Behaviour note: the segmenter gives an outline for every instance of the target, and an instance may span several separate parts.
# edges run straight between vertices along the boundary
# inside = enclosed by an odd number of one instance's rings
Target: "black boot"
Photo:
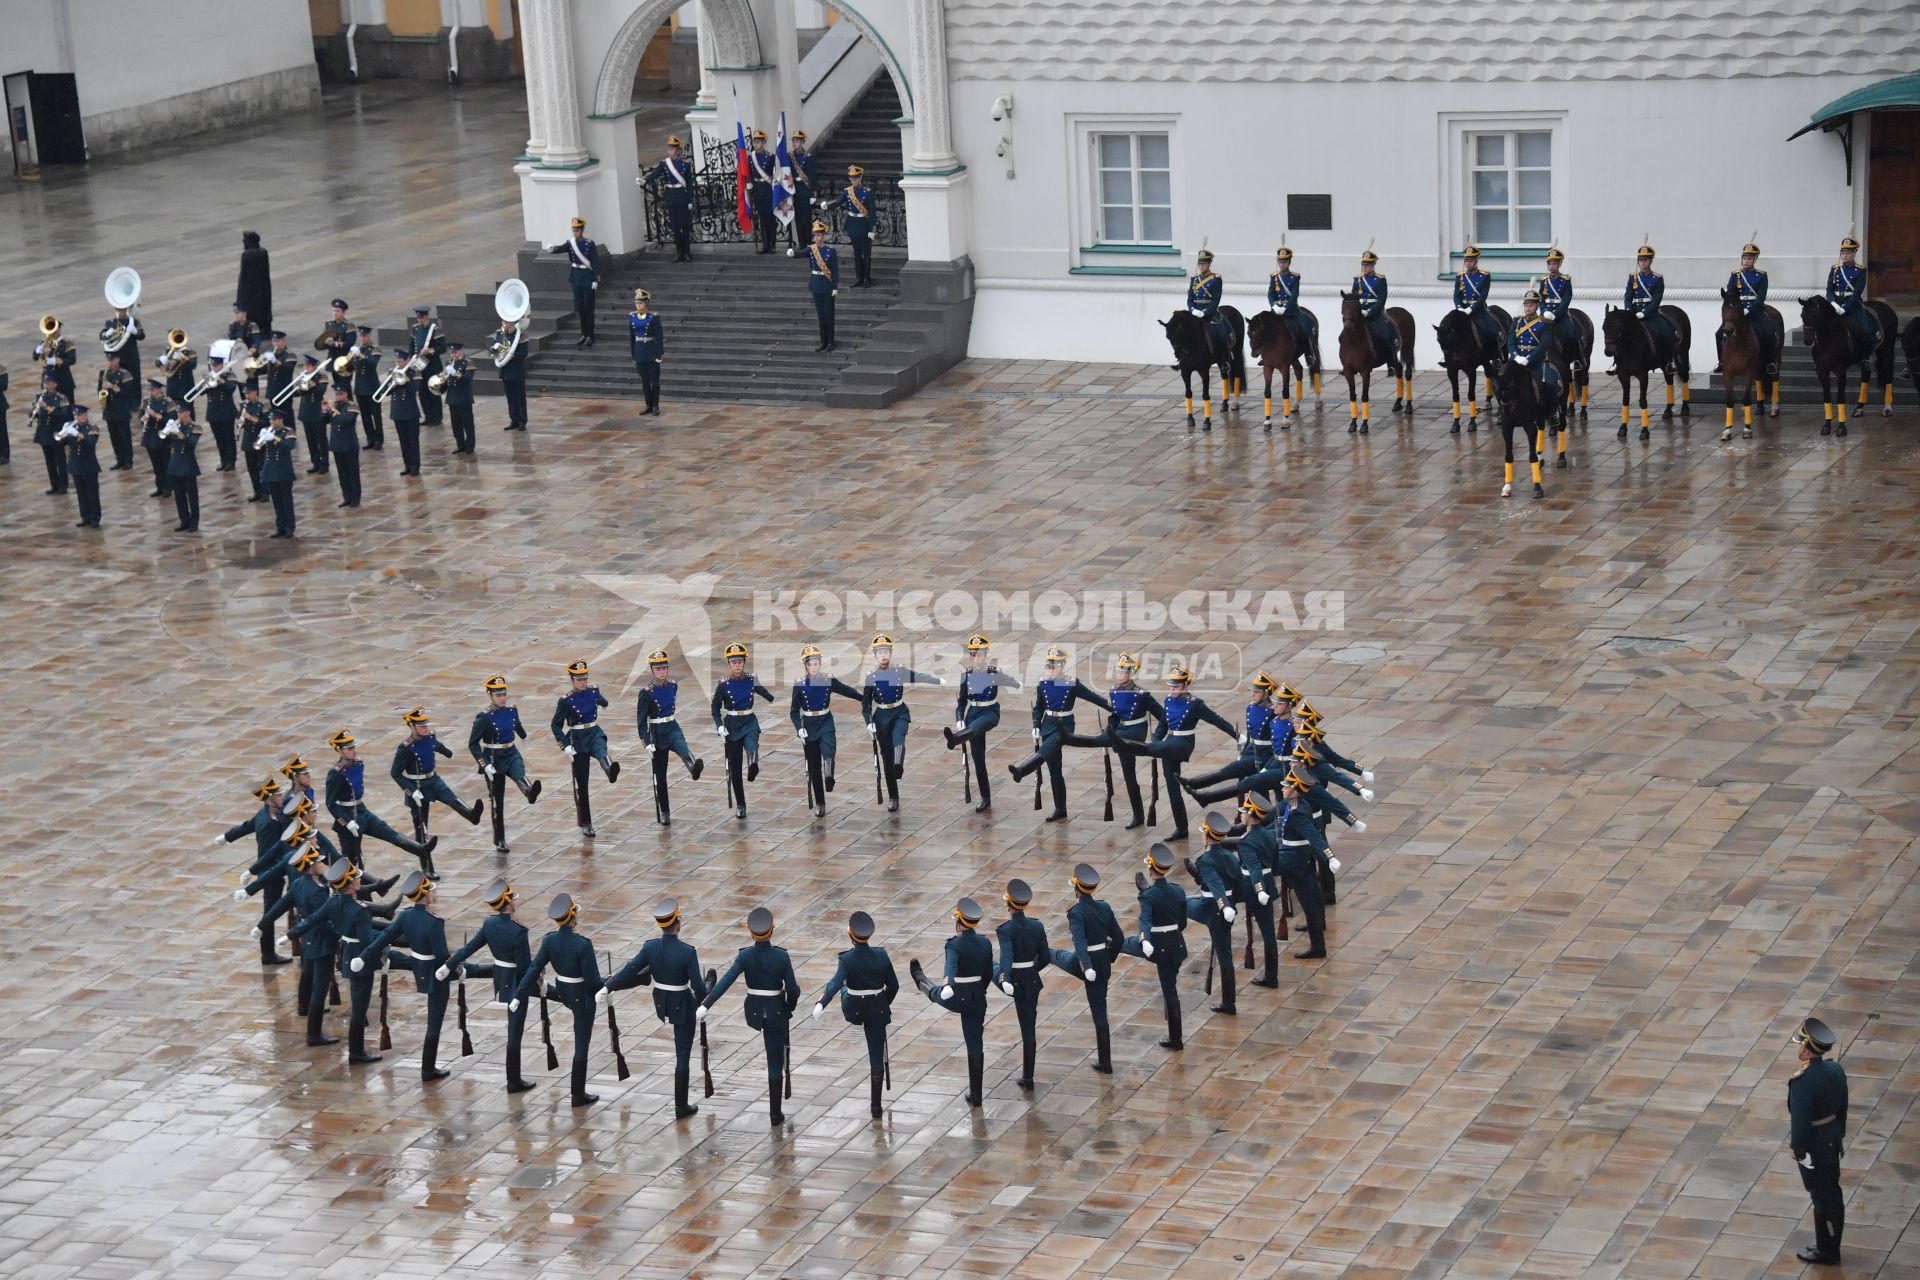
[[[1799,1250],[1795,1255],[1800,1261],[1817,1265],[1828,1265],[1837,1261],[1837,1250],[1834,1245],[1826,1222],[1816,1210],[1813,1216],[1815,1242],[1813,1246]]]
[[[1031,1042],[1023,1042],[1022,1051],[1022,1074],[1017,1083],[1018,1087],[1024,1090],[1033,1090],[1034,1084],[1035,1047]]]
[[[457,810],[471,825],[479,825],[485,809],[485,798],[479,798],[471,806]]]
[[[598,1101],[597,1095],[592,1095],[585,1092],[586,1076],[586,1063],[577,1061],[572,1065],[571,1076],[571,1105],[577,1107],[589,1105]]]
[[[875,1119],[882,1119],[882,1078],[879,1074],[870,1075],[870,1114]]]
[[[621,766],[619,762],[615,761],[605,767],[605,773],[607,778],[610,783],[617,782],[621,770]]]
[[[988,812],[991,808],[991,796],[986,777],[983,773],[977,780],[979,792],[979,799],[975,807],[976,812]]]
[[[928,979],[920,962],[915,958],[910,961],[910,978],[917,989],[924,995],[929,994],[932,989],[932,984]]]
[[[1010,775],[1016,783],[1024,780],[1031,772],[1042,764],[1044,759],[1040,754],[1034,753],[1023,759],[1008,766]]]
[[[1110,1032],[1096,1028],[1096,1061],[1093,1068],[1097,1073],[1112,1075],[1114,1068],[1111,1060],[1110,1041]]]
[[[1268,947],[1265,952],[1265,960],[1263,977],[1253,980],[1253,985],[1269,988],[1278,988],[1278,958],[1277,947]]]
[[[1171,1051],[1181,1051],[1184,1047],[1182,1032],[1182,1019],[1181,1010],[1177,1002],[1169,1004],[1166,1011],[1168,1030],[1168,1037],[1160,1042],[1160,1047]]]
[[[1326,957],[1323,928],[1314,928],[1310,921],[1309,926],[1309,950],[1295,954],[1296,959],[1321,959]]]
[[[527,1091],[535,1087],[533,1083],[525,1080],[521,1073],[521,1059],[519,1046],[516,1042],[507,1052],[506,1057],[507,1092],[511,1095]]]
[[[966,1100],[971,1107],[979,1108],[983,1103],[982,1082],[984,1064],[984,1054],[970,1051],[968,1055],[968,1067],[969,1089]]]
[[[423,1082],[430,1083],[447,1077],[451,1072],[437,1067],[438,1035],[429,1035],[424,1040],[422,1052],[422,1066],[421,1075]]]
[[[676,1119],[685,1119],[697,1113],[699,1107],[689,1102],[690,1078],[690,1069],[686,1070],[677,1070],[675,1074],[675,1091],[674,1102]]]
[[[704,769],[704,758],[695,758],[688,770],[691,778],[696,781],[700,779]]]

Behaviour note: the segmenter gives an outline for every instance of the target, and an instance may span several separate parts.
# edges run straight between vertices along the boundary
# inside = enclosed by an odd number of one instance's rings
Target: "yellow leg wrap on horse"
[[[1583,410],[1589,407],[1589,387],[1583,384],[1580,390],[1580,406]]]
[[[1780,387],[1777,380],[1772,384],[1771,391],[1771,403],[1777,408],[1780,398]]]
[[[1832,422],[1834,418],[1834,405],[1831,401],[1823,402],[1823,412],[1825,421]]]
[[[1846,424],[1848,405],[1844,400],[1837,405],[1838,422],[1841,424]]]
[[[1743,426],[1747,428],[1751,428],[1753,421],[1753,407],[1751,402],[1743,406]]]
[[[1891,382],[1883,384],[1883,399],[1884,407],[1891,409],[1893,405],[1893,386]]]
[[[1730,404],[1725,407],[1725,428],[1730,430],[1734,424],[1734,407]]]
[[[1459,400],[1452,401],[1452,419],[1457,422],[1461,417],[1461,408]]]
[[[1478,415],[1477,408],[1477,399],[1470,398],[1468,402],[1469,418],[1476,420]]]
[[[1545,428],[1541,427],[1537,432],[1535,444],[1535,452],[1540,453],[1545,453],[1547,449],[1547,437]]]
[[[1676,398],[1675,389],[1672,383],[1668,383],[1665,388],[1666,404],[1670,407],[1674,405]]]
[[[1349,404],[1351,421],[1358,421],[1360,414],[1357,400],[1350,399]]]
[[[1318,397],[1322,394],[1322,381],[1320,372],[1316,371],[1313,375],[1313,388],[1315,396]]]
[[[1186,415],[1190,418],[1193,414],[1194,402],[1192,396],[1187,396],[1185,400]]]
[[[1264,409],[1264,416],[1269,419],[1271,418],[1272,399],[1270,394],[1265,396],[1263,401]]]
[[[1624,427],[1628,426],[1630,422],[1631,410],[1629,406],[1623,403],[1621,413],[1621,426]]]
[[[1204,417],[1207,422],[1211,422],[1212,410],[1212,400],[1209,398],[1203,401],[1203,411]]]
[[[1531,465],[1531,472],[1533,480],[1536,485],[1542,485],[1543,481],[1542,463],[1538,461],[1534,461]]]
[[[1509,485],[1512,483],[1514,472],[1514,465],[1511,461],[1504,464],[1504,482]]]
[[[1643,406],[1639,412],[1640,426],[1642,430],[1647,430],[1649,426],[1649,411]]]
[[[1293,405],[1293,401],[1283,397],[1282,405],[1283,407],[1283,421],[1290,419]]]
[[[1556,436],[1559,454],[1565,455],[1567,451],[1567,432],[1563,428],[1557,431]]]
[[[1864,408],[1868,402],[1869,390],[1867,380],[1862,378],[1859,388],[1859,406]]]
[[[1681,397],[1683,403],[1690,403],[1691,399],[1691,392],[1690,381],[1683,380],[1681,386]]]
[[[1370,400],[1361,404],[1361,412],[1362,420],[1370,422]]]

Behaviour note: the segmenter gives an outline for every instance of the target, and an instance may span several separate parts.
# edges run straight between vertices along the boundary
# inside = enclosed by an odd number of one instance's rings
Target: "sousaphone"
[[[497,343],[493,344],[495,368],[502,368],[512,359],[522,339],[524,331],[518,326],[531,310],[531,297],[527,285],[516,277],[503,282],[496,291],[495,300],[496,312],[503,322],[513,322],[515,326],[511,339],[504,347]]]
[[[141,293],[142,283],[138,272],[126,265],[113,270],[106,278],[104,292],[107,303],[117,311],[124,309],[130,311],[135,306]],[[130,338],[132,331],[131,317],[124,323],[116,316],[109,319],[100,331],[99,336],[104,352],[111,353],[121,350]]]

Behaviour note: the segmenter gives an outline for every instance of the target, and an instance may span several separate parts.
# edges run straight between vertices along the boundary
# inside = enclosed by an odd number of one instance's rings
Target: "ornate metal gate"
[[[697,243],[749,243],[757,240],[757,230],[741,231],[736,214],[735,148],[731,140],[709,138],[692,173],[693,240]],[[866,183],[874,198],[873,240],[878,246],[903,248],[907,245],[905,202],[897,179],[877,178]],[[671,242],[664,185],[651,170],[643,181],[645,233],[650,243],[663,244]],[[822,177],[815,190],[814,217],[828,222],[832,241],[844,244],[844,211],[835,206],[847,184],[845,178]]]

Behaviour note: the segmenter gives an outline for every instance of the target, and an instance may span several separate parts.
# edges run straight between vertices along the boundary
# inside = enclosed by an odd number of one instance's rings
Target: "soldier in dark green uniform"
[[[520,978],[532,962],[527,928],[513,919],[516,893],[504,879],[495,879],[484,892],[483,899],[494,912],[474,935],[435,975],[444,981],[454,970],[465,969],[464,975],[493,979],[495,1001],[509,1006],[505,1065],[509,1095],[533,1089],[534,1085],[523,1078],[521,1070],[521,1046],[527,1012],[516,994]],[[469,958],[485,946],[490,958],[487,963],[469,964]]]
[[[333,469],[337,475],[343,499],[337,506],[344,508],[359,508],[362,493],[360,471],[360,440],[356,425],[356,417],[346,390],[335,389],[332,412],[327,419],[328,444],[333,457]]]
[[[841,1011],[847,1022],[863,1028],[869,1056],[870,1078],[870,1113],[875,1120],[882,1117],[881,1093],[889,1071],[887,1052],[887,1029],[891,1021],[890,1008],[900,986],[886,950],[870,945],[875,926],[872,917],[862,910],[851,914],[847,931],[853,946],[839,954],[837,971],[822,994],[811,1015],[817,1020],[836,995],[841,997]]]
[[[1101,877],[1089,863],[1076,864],[1070,880],[1078,896],[1066,915],[1074,947],[1071,951],[1055,949],[1050,956],[1055,966],[1083,980],[1095,1035],[1096,1059],[1093,1069],[1101,1074],[1112,1074],[1107,996],[1112,964],[1126,940],[1110,906],[1094,897]]]
[[[1145,860],[1152,879],[1137,874],[1136,883],[1140,896],[1139,934],[1126,940],[1122,950],[1129,955],[1150,960],[1157,970],[1167,1023],[1167,1037],[1158,1043],[1169,1051],[1183,1051],[1184,1045],[1178,977],[1187,954],[1184,932],[1187,922],[1186,895],[1166,878],[1176,863],[1167,845],[1157,843],[1152,846]]]
[[[264,455],[261,468],[263,484],[272,503],[275,522],[274,538],[292,538],[295,533],[295,512],[293,498],[293,486],[295,479],[294,458],[298,437],[293,427],[291,412],[283,409],[275,411],[273,424],[265,435]]]
[[[976,901],[968,897],[960,899],[955,908],[956,933],[946,941],[944,982],[936,989],[917,959],[910,962],[910,975],[917,988],[936,1006],[960,1015],[967,1062],[969,1088],[965,1098],[971,1108],[983,1105],[984,1046],[983,1035],[987,1004],[985,990],[993,968],[993,946],[975,932],[984,912]]]
[[[674,1102],[676,1120],[696,1115],[698,1107],[690,1102],[690,1057],[697,1027],[697,1010],[708,993],[708,981],[701,971],[696,950],[680,938],[681,912],[677,899],[666,898],[655,907],[654,918],[662,936],[648,941],[627,965],[617,972],[596,999],[604,1005],[609,992],[650,984],[657,1019],[672,1026],[675,1049]]]
[[[543,939],[509,1006],[510,1013],[517,1013],[529,997],[542,995],[562,1002],[573,1014],[573,1054],[571,1066],[571,1105],[578,1108],[599,1101],[597,1096],[585,1092],[588,1056],[597,1006],[595,998],[603,984],[592,943],[575,932],[579,906],[568,894],[560,893],[550,903],[549,916],[557,928]],[[553,967],[554,986],[543,989],[540,979],[549,964]]]
[[[427,995],[427,1020],[421,1056],[421,1079],[428,1084],[444,1078],[450,1073],[436,1066],[438,1047],[451,987],[448,980],[451,963],[444,920],[432,911],[434,882],[419,871],[413,871],[401,882],[400,895],[409,905],[395,915],[392,921],[348,967],[355,975],[370,967],[377,971],[389,946],[392,950],[394,968],[412,971],[418,993]]]
[[[90,420],[88,407],[82,403],[73,406],[71,419],[57,433],[65,448],[65,468],[77,497],[80,518],[75,527],[99,528],[102,515],[99,497],[99,477],[102,471],[97,457],[98,429]]]
[[[190,404],[182,403],[175,408],[173,418],[159,431],[159,436],[168,441],[168,468],[169,487],[175,500],[179,521],[175,531],[198,531],[200,516],[198,481],[201,471],[195,455],[200,438],[200,431],[194,420],[194,412]]]
[[[748,1026],[762,1033],[769,1079],[770,1123],[776,1128],[783,1124],[782,1083],[790,1055],[789,1022],[802,993],[789,956],[784,949],[771,945],[775,919],[767,907],[755,907],[746,919],[753,945],[739,951],[732,966],[709,991],[695,1017],[704,1023],[711,1008],[739,976],[746,979],[745,1015]]]
[[[1825,1057],[1832,1051],[1836,1040],[1831,1029],[1818,1018],[1807,1018],[1793,1038],[1801,1067],[1788,1082],[1788,1108],[1791,1122],[1790,1145],[1796,1168],[1813,1204],[1815,1245],[1797,1252],[1799,1260],[1816,1265],[1838,1265],[1844,1224],[1844,1203],[1839,1181],[1843,1143],[1846,1135],[1848,1088],[1845,1069]]]
[[[1025,880],[1013,879],[1008,883],[1003,897],[1011,915],[996,930],[998,945],[997,983],[1014,1002],[1022,1043],[1022,1071],[1017,1086],[1028,1091],[1034,1087],[1037,1011],[1042,986],[1042,972],[1051,956],[1044,927],[1028,915],[1033,893]]]
[[[326,882],[332,893],[321,910],[303,916],[290,930],[290,937],[301,938],[304,948],[317,947],[336,956],[340,970],[349,975],[350,1004],[348,1065],[363,1065],[378,1061],[382,1055],[368,1051],[365,1044],[367,1012],[371,997],[374,973],[369,967],[355,973],[351,963],[362,955],[373,936],[371,918],[354,888],[360,875],[359,868],[343,857],[327,869]],[[318,980],[309,993],[309,1043],[313,1043],[317,1019],[311,1012],[316,1006],[324,1007],[326,991]]]

